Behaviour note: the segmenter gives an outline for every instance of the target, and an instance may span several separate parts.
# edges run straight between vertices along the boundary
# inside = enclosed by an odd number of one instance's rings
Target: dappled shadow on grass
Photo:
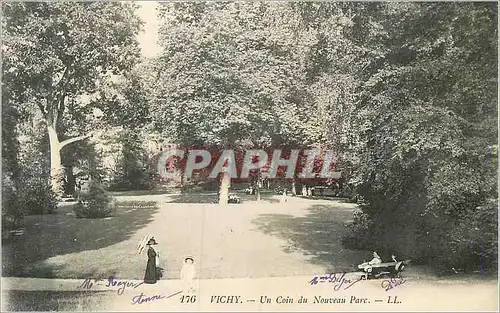
[[[209,193],[205,192],[203,193],[185,193],[178,195],[173,195],[169,196],[169,203],[217,203],[217,193]],[[234,193],[241,198],[241,203],[256,202],[257,196],[255,195],[249,195],[239,192],[241,193]],[[273,203],[278,203],[279,201],[274,194],[266,194],[261,196],[261,201]]]
[[[127,240],[138,230],[152,221],[154,213],[158,210],[157,206],[153,207],[136,207],[132,206],[118,207],[116,216],[100,219],[76,219],[70,204],[59,207],[57,214],[49,215],[27,216],[24,221],[22,234],[11,237],[2,243],[2,276],[52,277],[57,270],[52,267],[40,267],[39,262],[55,256],[90,250],[96,250]],[[91,275],[93,273],[83,273]]]
[[[2,298],[4,299],[3,310],[12,312],[27,311],[101,311],[105,310],[103,304],[107,298],[113,295],[108,292],[102,291],[26,291],[13,290],[2,292]]]
[[[184,194],[177,195],[173,195],[169,196],[169,203],[217,203],[217,194],[215,193],[182,193]]]
[[[345,223],[352,220],[352,210],[328,205],[314,205],[309,209],[309,213],[305,216],[295,216],[284,214],[262,214],[252,221],[257,226],[259,231],[269,235],[276,236],[285,240],[286,244],[282,247],[285,252],[301,252],[310,257],[309,261],[314,264],[319,264],[325,266],[329,272],[352,271],[357,270],[356,265],[361,263],[365,259],[371,257],[368,251],[355,251],[343,248],[341,244],[341,237],[346,233]]]
[[[111,195],[116,197],[117,196],[135,196],[156,195],[167,195],[172,193],[176,193],[179,191],[176,189],[154,189],[152,190],[141,190],[121,191],[114,191],[110,192]]]

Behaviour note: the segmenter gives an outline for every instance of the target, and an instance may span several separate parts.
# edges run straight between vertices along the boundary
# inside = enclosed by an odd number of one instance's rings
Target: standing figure
[[[287,191],[285,188],[282,195],[281,202],[283,203],[287,202]]]
[[[157,244],[153,236],[147,243],[148,248],[147,252],[148,258],[145,275],[144,278],[144,283],[149,284],[153,284],[157,282],[157,274],[158,276],[156,261],[157,253],[153,246]]]
[[[186,293],[190,293],[194,291],[195,290],[194,285],[195,270],[194,263],[194,259],[191,257],[187,257],[184,261],[183,266],[181,270],[181,280],[183,284],[183,291]]]
[[[302,196],[305,196],[303,197],[307,196],[307,190],[305,185],[303,185],[302,188]]]

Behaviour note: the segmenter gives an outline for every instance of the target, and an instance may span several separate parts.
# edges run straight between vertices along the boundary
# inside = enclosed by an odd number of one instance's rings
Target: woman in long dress
[[[156,260],[157,254],[153,246],[157,244],[157,243],[154,238],[151,238],[148,242],[147,244],[149,247],[147,252],[148,258],[145,275],[144,278],[144,283],[149,284],[153,284],[157,282],[157,269]]]

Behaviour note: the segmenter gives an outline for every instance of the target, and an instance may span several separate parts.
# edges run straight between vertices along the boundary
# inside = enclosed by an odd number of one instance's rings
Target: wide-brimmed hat
[[[187,257],[183,260],[185,261],[190,260],[193,262],[194,262],[194,258],[192,257]]]
[[[154,245],[158,244],[154,238],[151,238],[147,243],[147,245]]]

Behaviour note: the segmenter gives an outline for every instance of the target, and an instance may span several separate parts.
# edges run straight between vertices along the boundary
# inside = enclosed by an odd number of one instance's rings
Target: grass
[[[114,191],[109,193],[113,196],[135,196],[154,195],[158,195],[169,194],[174,192],[178,192],[174,189],[154,189],[152,190],[141,190],[121,191]]]
[[[169,202],[172,203],[217,203],[217,192],[206,192],[204,193],[184,193],[176,195],[171,195]],[[236,192],[230,189],[229,193],[234,193],[241,198],[241,203],[256,203],[257,195],[248,195],[243,192]],[[266,193],[261,193],[261,201],[265,202],[276,203],[280,202],[280,196],[273,193],[270,192]]]
[[[63,264],[49,264],[44,261],[50,258],[63,255],[76,254],[87,251],[96,251],[127,240],[136,232],[153,220],[153,215],[159,208],[151,202],[143,203],[129,201],[118,205],[116,216],[99,219],[77,219],[73,212],[73,205],[63,205],[59,207],[57,214],[27,216],[23,223],[23,227],[17,236],[12,236],[7,240],[2,241],[2,270],[3,276],[32,277],[43,277],[48,278],[59,277]],[[81,277],[95,273],[95,267],[88,264],[73,263],[74,269],[66,275]]]
[[[155,201],[119,201],[121,202],[117,202],[118,209],[122,208],[129,208],[127,209],[134,208],[140,208],[153,209],[157,208],[157,202]]]
[[[103,310],[102,303],[110,292],[68,291],[64,292],[54,291],[23,291],[11,290],[2,292],[3,304],[2,311],[99,311]]]

